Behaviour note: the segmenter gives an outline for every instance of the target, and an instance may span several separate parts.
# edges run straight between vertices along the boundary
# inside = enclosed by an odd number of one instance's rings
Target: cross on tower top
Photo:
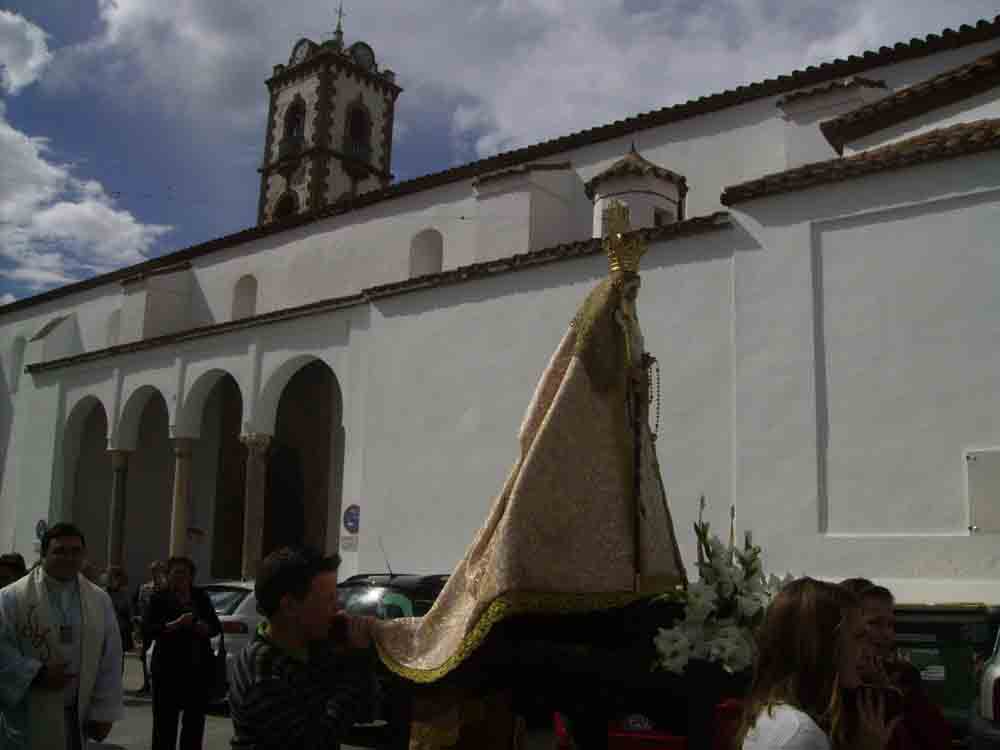
[[[343,49],[343,28],[342,23],[344,15],[342,0],[341,0],[337,14],[338,21],[336,29],[334,33],[334,39],[338,49]]]

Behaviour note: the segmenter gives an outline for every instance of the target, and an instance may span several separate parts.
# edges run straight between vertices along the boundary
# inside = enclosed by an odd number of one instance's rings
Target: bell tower
[[[321,45],[303,37],[293,47],[287,64],[275,64],[272,77],[267,81],[269,104],[258,211],[258,225],[319,209],[349,197],[388,186],[392,180],[391,159],[395,100],[403,89],[396,85],[394,71],[379,69],[372,47],[361,40],[344,46],[341,10],[333,37]]]

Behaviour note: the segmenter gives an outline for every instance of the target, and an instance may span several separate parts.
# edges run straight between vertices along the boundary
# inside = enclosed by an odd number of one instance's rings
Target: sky
[[[4,0],[0,10],[0,303],[5,303],[244,229],[255,224],[267,105],[266,79],[302,36],[322,43],[336,26],[336,0]],[[999,15],[1000,0],[464,0],[344,0],[345,43],[364,40],[374,48],[379,67],[393,69],[404,91],[397,102],[393,160],[395,179],[405,180],[501,152],[830,60]]]

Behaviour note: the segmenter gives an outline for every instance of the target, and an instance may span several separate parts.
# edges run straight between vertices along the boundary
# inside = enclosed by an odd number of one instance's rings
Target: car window
[[[401,591],[385,587],[358,586],[341,588],[339,598],[341,608],[349,614],[371,616],[384,620],[416,616],[416,609],[413,602],[407,594]]]
[[[246,589],[236,587],[210,586],[205,589],[212,603],[215,610],[218,615],[231,615],[250,592]]]

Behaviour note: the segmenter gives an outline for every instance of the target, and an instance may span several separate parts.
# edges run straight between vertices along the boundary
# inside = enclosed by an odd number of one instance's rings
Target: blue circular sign
[[[343,521],[344,527],[350,534],[358,534],[360,523],[360,506],[356,504],[352,504],[346,508],[343,514]]]

